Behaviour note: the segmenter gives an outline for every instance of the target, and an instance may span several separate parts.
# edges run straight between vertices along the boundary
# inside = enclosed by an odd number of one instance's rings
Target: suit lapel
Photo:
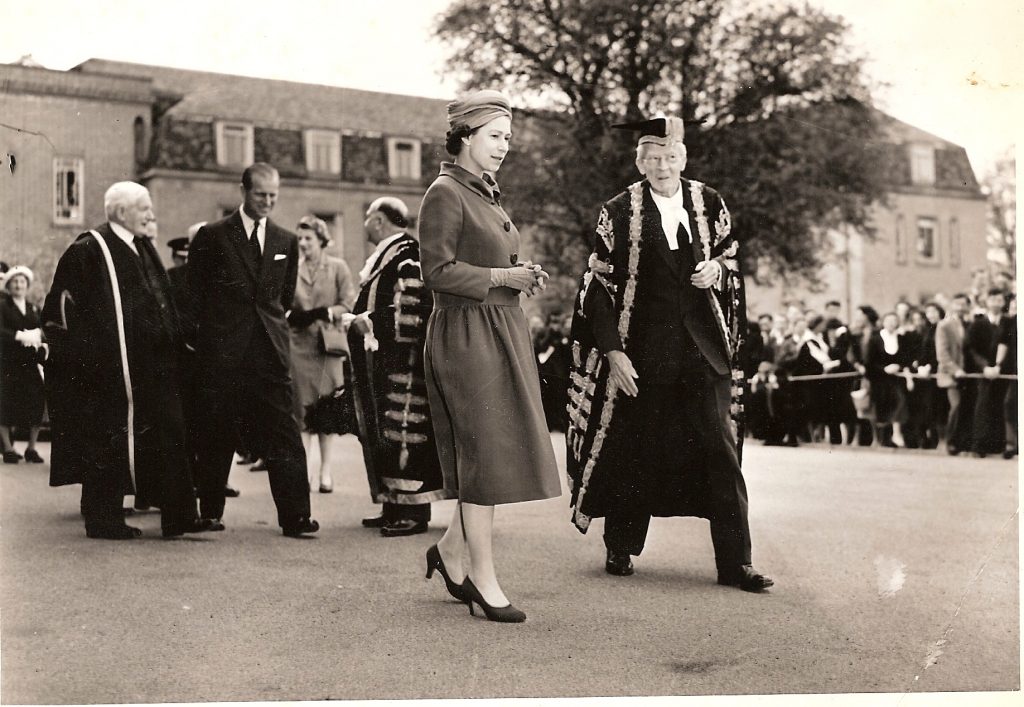
[[[685,215],[690,229],[690,245],[693,255],[694,263],[700,263],[704,258],[703,250],[697,236],[697,230],[693,215],[694,211],[691,193],[686,180],[682,180],[681,185]]]
[[[662,225],[660,212],[651,195],[651,189],[648,182],[644,187],[643,231],[649,243],[653,242],[654,248],[665,261],[675,276],[679,277],[679,265],[677,256],[669,247]]]
[[[249,256],[248,245],[249,234],[245,233],[244,226],[240,214],[236,211],[232,216],[229,222],[230,240],[235,249],[237,256],[242,263],[245,270],[254,281],[257,279],[257,274]],[[268,236],[266,240],[269,240],[269,228],[268,231]]]
[[[274,256],[283,250],[282,238],[277,226],[268,218],[266,222],[266,231],[261,263],[260,278],[261,281],[270,274]]]
[[[299,279],[308,285],[313,286],[319,274],[319,270],[323,265],[323,255],[321,255],[321,260],[316,269],[311,271],[307,262],[300,257],[300,264],[298,270],[298,275]]]

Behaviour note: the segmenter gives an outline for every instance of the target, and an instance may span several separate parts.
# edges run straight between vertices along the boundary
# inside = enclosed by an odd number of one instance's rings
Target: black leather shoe
[[[301,518],[298,522],[284,526],[281,530],[285,536],[298,538],[306,534],[318,532],[320,526],[317,521],[307,518]]]
[[[215,520],[210,519],[196,518],[183,524],[175,524],[162,528],[162,536],[165,538],[177,537],[187,533],[196,533],[212,531],[218,529],[214,527]],[[219,529],[223,529],[222,523]]]
[[[95,539],[129,540],[141,537],[142,533],[141,529],[126,524],[122,525],[116,525],[86,528],[86,533],[87,537]]]
[[[209,522],[209,526],[206,530],[210,532],[217,531],[224,531],[226,527],[220,518],[201,518],[200,520],[205,522]]]
[[[398,519],[400,520],[391,521],[382,526],[380,532],[383,537],[397,537],[408,536],[427,532],[428,528],[427,522],[408,519]]]
[[[750,565],[742,565],[732,570],[719,570],[717,583],[721,585],[736,586],[745,591],[752,592],[759,592],[774,585],[774,581],[770,577],[760,574]]]
[[[44,459],[38,454],[37,450],[33,449],[27,449],[24,455],[25,461],[29,463],[44,463]]]
[[[257,472],[268,471],[268,468],[264,459],[258,459],[250,468],[250,472]]]
[[[629,576],[634,574],[634,568],[629,554],[625,553],[620,553],[609,549],[607,553],[605,569],[608,574],[619,576]]]
[[[8,451],[4,451],[2,455],[3,459],[3,463],[8,464],[17,464],[22,460],[22,456],[14,450],[10,450]]]
[[[361,522],[362,526],[368,528],[383,528],[386,523],[385,518],[382,515],[378,516],[363,518]]]
[[[1019,453],[1016,447],[1009,447],[1004,450],[1002,454],[1002,458],[1007,460],[1011,459]],[[28,459],[28,453],[26,453],[26,459]]]
[[[235,498],[240,496],[240,491],[230,486],[226,485],[224,491],[224,497]]]

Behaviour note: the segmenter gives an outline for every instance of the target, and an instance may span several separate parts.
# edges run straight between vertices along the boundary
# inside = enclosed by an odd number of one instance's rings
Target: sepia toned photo
[[[1019,74],[1024,10],[1007,0],[379,0],[95,2],[0,0],[0,704],[37,705],[269,702],[570,704],[989,705],[1021,698],[1015,157],[1024,100]]]

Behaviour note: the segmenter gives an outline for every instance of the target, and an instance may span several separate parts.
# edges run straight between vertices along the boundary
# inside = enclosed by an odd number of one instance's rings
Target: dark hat
[[[167,246],[171,249],[174,256],[181,257],[187,257],[190,243],[189,239],[186,237],[173,238],[167,242]]]
[[[610,126],[615,129],[626,130],[640,133],[637,145],[650,143],[665,146],[675,143],[683,143],[684,133],[684,121],[677,117],[658,117],[649,120],[617,124]]]

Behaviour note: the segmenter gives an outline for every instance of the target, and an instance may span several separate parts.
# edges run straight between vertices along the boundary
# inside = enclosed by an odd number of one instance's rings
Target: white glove
[[[37,348],[42,345],[41,332],[40,328],[17,331],[14,338],[24,346]]]

